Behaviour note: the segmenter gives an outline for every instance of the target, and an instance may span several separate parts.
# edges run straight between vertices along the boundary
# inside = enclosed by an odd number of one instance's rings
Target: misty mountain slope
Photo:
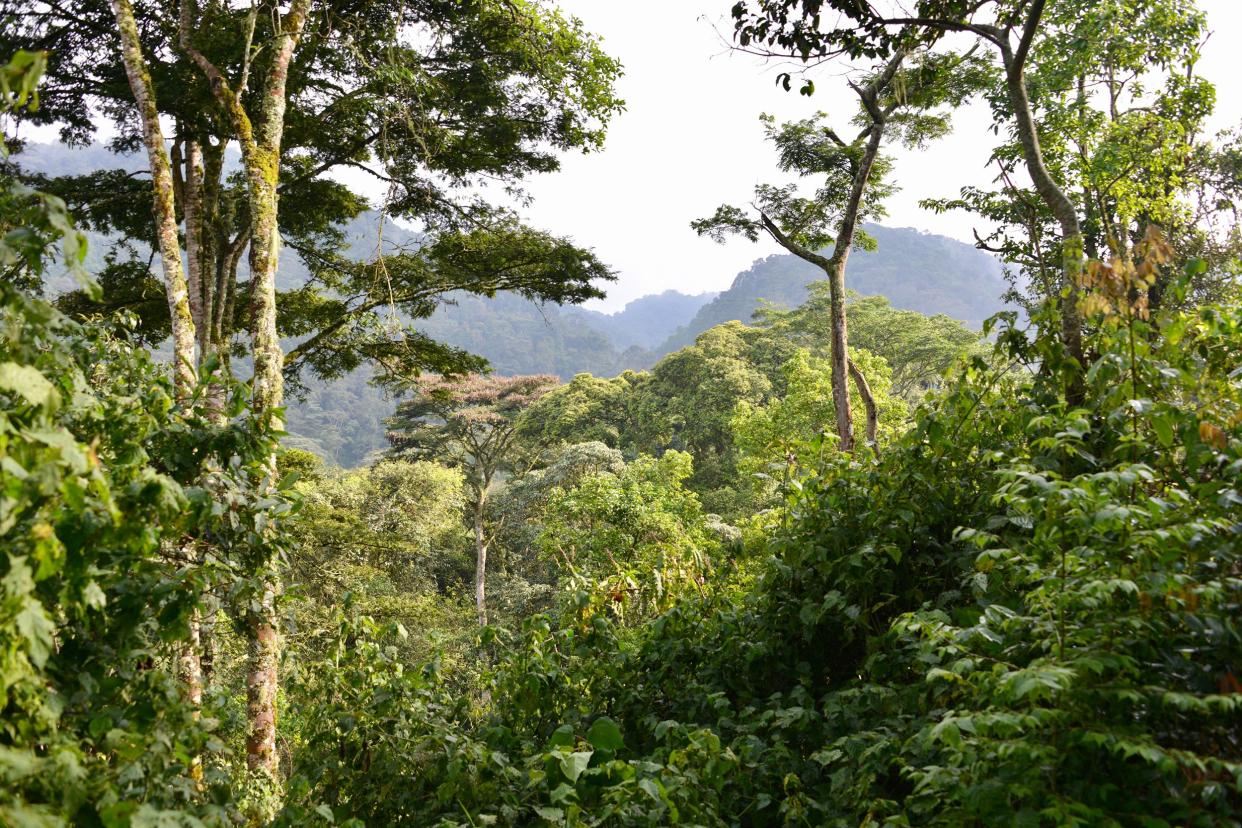
[[[416,327],[434,338],[485,357],[499,374],[553,373],[565,380],[582,371],[608,377],[627,369],[647,368],[664,354],[688,345],[704,330],[733,319],[749,322],[763,300],[792,307],[806,299],[806,283],[823,277],[819,270],[788,254],[759,259],[721,294],[686,295],[672,290],[635,300],[613,315],[578,307],[543,306],[511,293],[490,298],[461,294]],[[883,294],[896,306],[928,313],[944,313],[974,325],[1002,308],[1000,297],[1006,288],[1000,266],[989,256],[965,244],[912,230],[869,226],[868,231],[879,240],[878,252],[852,254],[847,275],[847,286],[863,294]],[[313,449],[339,465],[354,466],[385,445],[383,420],[396,404],[366,382],[370,372],[362,370],[335,381],[306,378],[306,398],[288,400],[289,443]],[[28,170],[50,174],[80,174],[107,168],[142,169],[146,165],[136,156],[115,156],[98,145],[80,150],[52,144],[29,144],[17,159]],[[343,227],[349,256],[370,259],[380,247],[379,213],[368,210]],[[422,239],[419,233],[385,220],[381,234],[385,252],[416,248]],[[281,259],[278,286],[285,289],[304,284],[310,273],[294,251],[287,248]],[[116,239],[91,233],[88,269],[98,269]],[[50,293],[72,288],[72,282],[51,280]],[[151,251],[134,244],[134,255],[146,259]]]
[[[647,349],[656,348],[697,313],[705,305],[720,295],[715,292],[688,295],[671,289],[658,294],[646,295],[630,302],[620,311],[610,314],[575,306],[563,308],[565,315],[579,319],[605,334],[618,349],[638,348]]]
[[[852,251],[847,266],[846,287],[863,295],[884,295],[896,307],[931,315],[942,313],[978,328],[986,318],[1005,308],[1001,298],[1007,287],[1001,264],[993,257],[963,242],[906,228],[888,228],[870,224],[865,229],[879,242],[875,252]],[[738,275],[730,288],[702,307],[691,321],[675,332],[655,350],[659,356],[690,345],[698,334],[716,325],[736,319],[749,324],[756,309],[765,301],[785,307],[797,307],[807,298],[807,283],[826,278],[820,269],[790,254],[779,254],[757,260],[750,269]]]

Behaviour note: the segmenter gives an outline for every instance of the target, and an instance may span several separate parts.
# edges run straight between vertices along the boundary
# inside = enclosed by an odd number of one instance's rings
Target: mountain
[[[777,255],[758,260],[723,292],[688,295],[673,291],[641,297],[612,315],[582,308],[538,304],[509,293],[490,298],[460,294],[417,326],[428,335],[486,357],[499,374],[554,373],[565,380],[582,371],[608,377],[626,369],[647,368],[663,355],[690,344],[701,331],[733,319],[749,322],[763,301],[793,308],[806,299],[806,283],[824,277],[820,271],[791,255]],[[1003,307],[1000,298],[1006,287],[1000,265],[993,258],[961,242],[913,230],[871,226],[866,230],[878,240],[878,251],[852,253],[847,271],[847,287],[863,294],[883,294],[896,306],[930,314],[943,313],[976,326]],[[368,383],[369,372],[362,371],[328,382],[307,378],[306,398],[288,400],[287,425],[290,444],[310,448],[342,466],[356,466],[385,445],[383,421],[396,404]],[[54,175],[83,174],[103,168],[145,169],[139,156],[117,156],[98,146],[71,149],[57,144],[28,144],[17,159],[25,169]],[[371,259],[382,241],[387,252],[418,247],[422,236],[393,222],[380,223],[379,213],[365,212],[343,227],[349,255]],[[286,250],[277,282],[282,289],[304,284],[309,273],[297,256]],[[100,266],[116,239],[91,233],[88,268]],[[73,285],[52,279],[47,289],[54,294]],[[150,252],[136,244],[134,254],[145,259]]]
[[[885,295],[895,307],[931,315],[942,313],[978,328],[986,318],[1006,308],[1001,298],[1008,286],[1000,263],[992,256],[960,241],[911,229],[868,225],[865,230],[879,243],[875,252],[853,251],[847,263],[846,288],[865,295]],[[736,276],[730,288],[702,307],[689,322],[677,330],[654,351],[661,356],[692,344],[699,333],[730,320],[750,322],[755,311],[764,301],[786,307],[796,307],[807,299],[807,283],[825,278],[822,270],[788,253],[757,260],[748,270]]]
[[[608,376],[622,370],[620,349],[597,327],[582,324],[564,307],[533,302],[515,294],[499,294],[493,298],[464,294],[451,294],[451,303],[440,307],[431,318],[415,323],[418,329],[436,339],[484,356],[498,374],[553,373],[565,380],[582,371]]]
[[[630,302],[620,311],[610,314],[579,307],[565,307],[565,315],[577,318],[604,334],[619,349],[638,348],[650,350],[657,347],[689,320],[705,305],[720,295],[715,292],[687,295],[674,290],[668,290],[662,293],[644,296]]]
[[[85,146],[70,147],[59,143],[32,142],[22,142],[20,151],[11,158],[27,171],[54,176],[80,176],[107,169],[121,169],[127,172],[144,172],[149,168],[145,154],[120,154],[111,152],[104,144],[96,143]]]
[[[501,294],[493,298],[457,293],[429,319],[418,322],[417,327],[429,336],[485,357],[498,374],[553,373],[565,380],[582,371],[608,377],[628,368],[645,367],[654,361],[649,348],[688,320],[714,293],[692,298],[672,291],[656,296],[643,297],[616,314],[605,314],[570,306],[541,305],[514,294]],[[360,370],[334,381],[320,381],[308,377],[306,399],[288,401],[288,445],[309,449],[346,468],[363,463],[368,456],[387,447],[382,421],[393,409],[396,402],[366,382],[370,372]],[[358,238],[375,238],[375,227],[362,227]]]

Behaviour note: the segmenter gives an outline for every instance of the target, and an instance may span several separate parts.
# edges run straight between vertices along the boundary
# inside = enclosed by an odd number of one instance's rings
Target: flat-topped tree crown
[[[485,492],[497,473],[513,465],[518,459],[514,451],[518,416],[541,397],[560,383],[554,375],[496,376],[476,373],[460,377],[427,376],[413,382],[411,399],[401,402],[388,422],[391,455],[413,459],[435,460],[464,468],[471,487]]]
[[[498,376],[475,374],[459,377],[428,376],[420,379],[413,384],[413,398],[401,403],[388,421],[391,455],[401,458],[434,460],[462,469],[473,497],[472,512],[476,554],[475,591],[477,617],[481,626],[487,623],[486,596],[486,570],[489,545],[499,527],[488,516],[488,499],[493,483],[501,473],[520,474],[532,466],[540,447],[531,448],[518,439],[519,415],[559,384],[558,378],[551,375]]]

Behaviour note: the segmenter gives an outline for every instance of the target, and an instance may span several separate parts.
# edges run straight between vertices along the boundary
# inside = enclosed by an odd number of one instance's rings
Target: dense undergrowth
[[[453,670],[412,662],[403,627],[373,622],[348,596],[331,626],[305,630],[287,665],[283,704],[287,787],[277,802],[233,763],[242,727],[234,699],[207,697],[196,711],[177,685],[177,656],[209,594],[226,617],[242,618],[265,568],[290,538],[279,533],[293,501],[274,489],[266,461],[274,436],[240,414],[206,419],[196,397],[178,401],[158,366],[119,329],[82,328],[44,304],[4,287],[2,463],[4,746],[2,812],[10,824],[223,825],[274,812],[274,824],[459,825],[854,825],[1234,825],[1242,800],[1239,478],[1242,474],[1242,310],[1237,305],[1167,312],[1149,322],[1128,307],[1098,316],[1083,404],[1065,403],[1057,344],[1007,328],[991,358],[974,357],[916,411],[910,428],[877,450],[849,456],[812,443],[743,551],[703,535],[688,556],[670,538],[703,520],[692,494],[659,494],[688,475],[688,458],[674,453],[545,497],[563,508],[554,541],[574,546],[575,563],[556,584],[556,610],[530,618],[519,632],[490,628],[477,648],[456,644]],[[595,515],[642,517],[645,557],[624,574],[588,564],[611,557]],[[380,472],[344,487],[386,485]]]
[[[717,573],[708,591],[686,590],[678,605],[638,626],[621,624],[609,591],[582,582],[566,589],[559,612],[531,620],[521,635],[493,642],[501,655],[481,714],[439,693],[435,677],[386,662],[379,642],[339,650],[327,675],[337,706],[324,710],[299,767],[308,809],[319,791],[330,790],[333,812],[375,824],[451,824],[946,825],[1233,825],[1242,806],[1242,690],[1235,672],[1242,656],[1239,481],[1242,476],[1242,310],[1232,307],[1169,315],[1151,324],[1134,315],[1101,321],[1084,405],[1063,402],[1055,348],[1011,330],[1001,336],[996,359],[969,363],[947,390],[918,410],[913,427],[879,456],[825,456],[788,487],[781,524],[758,557]]]

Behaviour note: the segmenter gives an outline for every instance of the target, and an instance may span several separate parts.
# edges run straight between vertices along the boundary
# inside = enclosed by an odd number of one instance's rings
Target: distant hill
[[[499,374],[551,373],[567,379],[582,371],[608,377],[626,369],[650,367],[660,356],[690,344],[699,333],[728,320],[750,321],[763,300],[791,308],[804,302],[807,283],[824,277],[819,270],[788,254],[756,260],[725,292],[687,295],[672,290],[631,301],[624,309],[611,315],[583,308],[540,305],[510,293],[490,298],[461,294],[417,326],[428,335],[485,357]],[[848,266],[847,287],[864,294],[883,294],[896,306],[930,314],[944,313],[975,326],[1003,307],[1000,298],[1006,288],[1000,265],[991,257],[963,243],[913,230],[868,226],[879,245],[876,253],[853,253]],[[329,383],[308,378],[306,399],[288,401],[289,443],[313,449],[342,466],[354,466],[386,445],[382,421],[396,404],[366,382],[370,374],[365,369]],[[83,174],[102,168],[145,169],[139,156],[116,156],[97,146],[76,150],[53,144],[30,144],[16,159],[28,170],[53,174]],[[378,212],[364,212],[344,228],[350,256],[372,258],[380,240]],[[382,233],[385,251],[418,247],[419,234],[387,220]],[[305,283],[309,273],[297,256],[288,251],[282,256],[278,285],[285,289]],[[88,267],[99,266],[116,240],[92,234]],[[55,280],[48,287],[54,293],[72,286]],[[146,259],[146,249],[135,253]]]
[[[985,319],[1005,308],[1001,298],[1007,288],[1001,264],[992,256],[962,242],[908,228],[889,228],[869,224],[866,229],[879,243],[876,252],[853,251],[847,263],[846,288],[865,295],[884,295],[896,307],[931,315],[942,313],[978,328]],[[757,260],[748,271],[738,274],[730,288],[702,307],[689,322],[677,330],[654,351],[657,357],[686,347],[703,331],[733,319],[749,323],[756,309],[765,301],[785,307],[797,307],[807,299],[807,283],[826,278],[820,269],[788,253]]]
[[[644,296],[630,302],[620,311],[610,314],[578,307],[565,307],[564,315],[580,319],[607,336],[616,347],[621,349],[638,348],[650,350],[656,348],[697,313],[705,305],[720,295],[715,292],[687,295],[670,289],[662,293]]]

